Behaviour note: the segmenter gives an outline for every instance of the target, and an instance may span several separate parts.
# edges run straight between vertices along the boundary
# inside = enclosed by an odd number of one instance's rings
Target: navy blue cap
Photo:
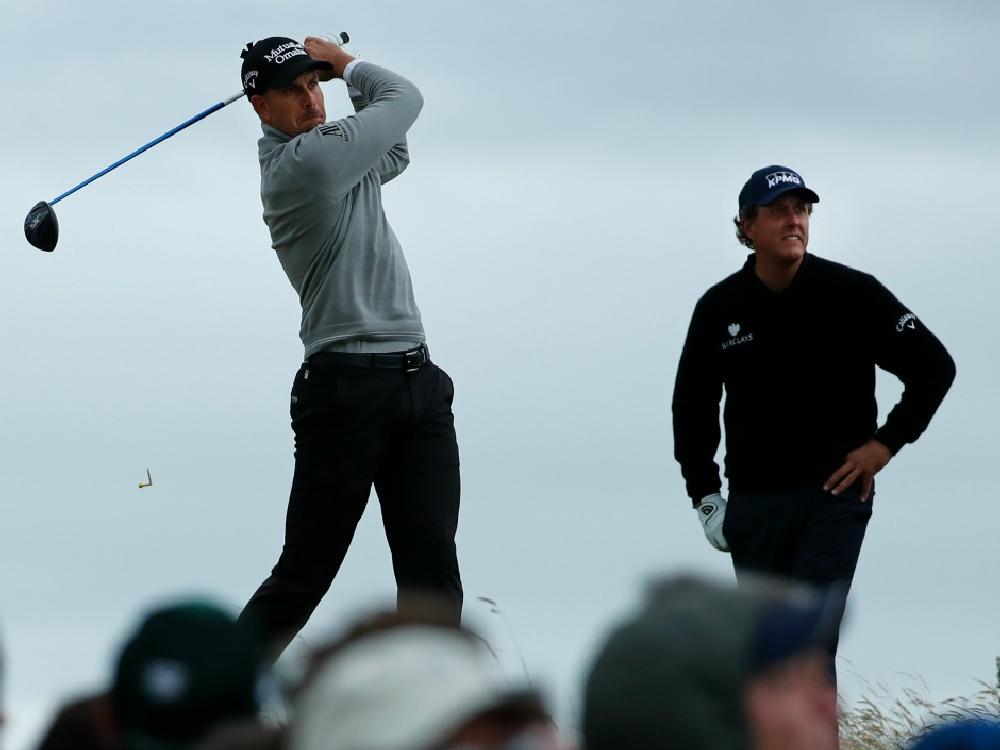
[[[300,75],[309,70],[316,69],[329,71],[334,69],[330,63],[310,57],[301,43],[287,37],[270,37],[247,45],[241,53],[243,60],[241,71],[241,79],[244,91],[248,98],[274,88],[282,88],[290,85]]]
[[[815,192],[805,186],[805,182],[799,174],[790,168],[779,165],[770,165],[755,171],[747,181],[740,192],[739,197],[739,209],[758,207],[771,204],[783,194],[793,190],[799,190],[805,193],[810,203],[819,203],[819,197]]]
[[[911,746],[911,750],[997,750],[1000,746],[1000,724],[993,720],[965,720],[941,726],[922,736],[916,743]]]
[[[836,642],[847,593],[837,586],[823,592],[798,592],[795,597],[776,601],[765,607],[759,616],[750,645],[749,664],[751,673],[758,674],[809,650],[826,648]]]

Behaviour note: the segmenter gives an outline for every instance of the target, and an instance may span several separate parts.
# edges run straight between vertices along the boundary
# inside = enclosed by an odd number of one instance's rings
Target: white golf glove
[[[705,534],[710,544],[719,551],[730,552],[729,547],[722,530],[725,517],[726,503],[720,493],[714,493],[703,498],[700,503],[695,509],[703,526]]]

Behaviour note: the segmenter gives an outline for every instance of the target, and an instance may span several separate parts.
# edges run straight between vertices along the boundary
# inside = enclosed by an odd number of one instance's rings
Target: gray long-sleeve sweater
[[[371,63],[361,62],[353,69],[352,84],[363,96],[355,100],[355,115],[317,127],[294,138],[264,123],[263,136],[258,143],[264,221],[270,230],[272,245],[302,305],[301,337],[307,357],[332,343],[355,339],[425,341],[423,328],[402,249],[386,219],[381,203],[381,185],[404,171],[409,160],[405,134],[419,114],[423,101],[419,90],[406,79]]]

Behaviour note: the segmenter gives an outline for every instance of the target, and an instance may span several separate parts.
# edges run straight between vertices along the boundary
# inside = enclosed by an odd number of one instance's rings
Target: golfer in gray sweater
[[[399,596],[436,594],[451,604],[456,622],[461,617],[462,591],[454,539],[458,520],[460,487],[458,450],[452,411],[453,385],[449,376],[429,359],[422,323],[402,249],[386,219],[381,203],[381,186],[404,171],[410,161],[405,136],[424,103],[418,89],[406,79],[369,62],[356,59],[326,39],[307,37],[304,45],[285,37],[272,37],[243,50],[242,85],[263,126],[258,145],[263,213],[277,257],[301,301],[304,360],[296,375],[291,393],[291,415],[295,441],[295,467],[288,507],[284,545],[276,566],[247,603],[242,616],[258,621],[280,652],[306,622],[337,574],[374,484],[390,549]],[[327,123],[321,82],[340,77],[347,81],[356,114]]]

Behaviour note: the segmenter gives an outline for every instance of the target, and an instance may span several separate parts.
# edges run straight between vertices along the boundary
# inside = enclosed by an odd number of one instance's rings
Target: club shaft
[[[188,120],[163,134],[154,140],[147,143],[128,155],[110,165],[98,173],[88,178],[71,189],[63,193],[48,203],[54,205],[66,197],[74,193],[106,174],[184,129],[246,95],[242,91],[233,95],[197,114]]]
[[[92,182],[146,151],[147,150],[220,109],[245,96],[245,92],[241,91],[233,95],[197,114],[185,122],[166,132],[154,140],[146,144],[65,192],[50,201],[49,206],[54,205],[63,199],[78,191]],[[344,46],[349,40],[349,36],[345,32],[327,38],[339,46]]]

